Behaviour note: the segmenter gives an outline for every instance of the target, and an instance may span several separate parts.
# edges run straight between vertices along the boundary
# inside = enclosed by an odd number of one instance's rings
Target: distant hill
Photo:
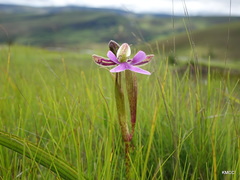
[[[87,47],[95,43],[107,43],[111,38],[119,42],[137,43],[154,41],[164,39],[168,37],[186,32],[184,21],[192,20],[190,24],[186,24],[187,28],[198,31],[210,28],[215,25],[228,23],[229,17],[174,17],[174,22],[171,15],[161,14],[136,14],[116,9],[101,9],[75,6],[59,7],[33,7],[9,5],[0,5],[0,43],[17,43],[21,44],[47,47],[50,46],[76,46]],[[240,18],[238,17],[231,17],[231,22],[239,22]]]
[[[169,56],[171,56],[175,48],[175,54],[176,58],[180,58],[184,57],[190,58],[194,56],[193,53],[200,59],[204,59],[208,60],[209,56],[213,60],[215,59],[220,60],[224,60],[225,58],[233,60],[237,60],[240,66],[240,52],[239,48],[240,36],[240,22],[231,22],[233,23],[228,23],[217,25],[215,25],[205,29],[198,30],[181,33],[166,39],[157,41],[150,43],[151,47],[156,47],[152,49],[156,53],[164,48],[164,53]]]
[[[42,14],[62,13],[64,12],[83,11],[98,11],[107,12],[105,11],[121,14],[123,14],[127,12],[119,9],[97,8],[88,7],[80,6],[72,6],[54,7],[36,7],[28,6],[16,5],[4,4],[0,4],[0,7],[1,13],[16,14],[23,13]]]

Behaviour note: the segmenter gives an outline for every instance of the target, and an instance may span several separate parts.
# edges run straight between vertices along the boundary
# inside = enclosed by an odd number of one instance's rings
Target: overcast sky
[[[230,11],[232,15],[240,15],[240,0],[0,0],[0,4],[15,4],[35,6],[56,6],[75,5],[84,6],[99,7],[120,8],[129,11],[138,12],[167,13],[172,14],[172,10],[174,6],[174,14],[183,14],[184,10],[184,2],[185,2],[189,15],[199,15],[197,14],[206,15],[212,14],[223,15],[229,15]],[[231,9],[229,8],[231,3]]]

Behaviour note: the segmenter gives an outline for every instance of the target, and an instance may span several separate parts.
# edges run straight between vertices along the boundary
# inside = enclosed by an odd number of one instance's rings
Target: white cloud
[[[240,15],[240,1],[238,0],[180,0],[129,0],[125,1],[119,0],[98,0],[100,1],[94,0],[30,0],[32,1],[26,0],[0,0],[0,3],[7,3],[20,4],[38,6],[54,6],[77,5],[83,6],[102,7],[108,7],[125,9],[125,10],[137,12],[149,12],[168,13],[172,13],[173,7],[176,14],[185,12],[183,10],[184,3],[186,4],[188,12],[191,15],[201,14],[205,13],[210,14],[223,14],[228,15],[230,10],[230,1],[231,3],[231,11],[233,15]],[[175,5],[173,6],[172,1]]]

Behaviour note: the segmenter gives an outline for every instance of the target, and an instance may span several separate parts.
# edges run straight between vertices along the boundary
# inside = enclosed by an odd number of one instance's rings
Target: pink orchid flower
[[[121,45],[117,51],[116,56],[112,51],[108,51],[107,56],[109,59],[96,55],[94,55],[92,56],[95,63],[102,66],[111,66],[118,65],[109,71],[113,73],[121,72],[127,70],[128,70],[143,74],[150,75],[151,73],[136,66],[141,66],[146,64],[151,61],[151,59],[155,56],[153,55],[146,55],[145,52],[141,51],[138,51],[136,55],[131,59],[129,59],[131,52],[130,46],[126,43],[125,43]]]

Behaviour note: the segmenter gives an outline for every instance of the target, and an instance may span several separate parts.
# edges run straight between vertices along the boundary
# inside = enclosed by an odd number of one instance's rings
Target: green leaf
[[[0,145],[1,145],[14,151],[24,156],[25,156],[47,168],[51,169],[52,172],[54,172],[63,178],[69,180],[74,180],[78,179],[77,173],[76,169],[71,167],[67,162],[61,159],[55,155],[49,153],[45,151],[41,148],[21,138],[8,133],[4,132],[0,130]]]

